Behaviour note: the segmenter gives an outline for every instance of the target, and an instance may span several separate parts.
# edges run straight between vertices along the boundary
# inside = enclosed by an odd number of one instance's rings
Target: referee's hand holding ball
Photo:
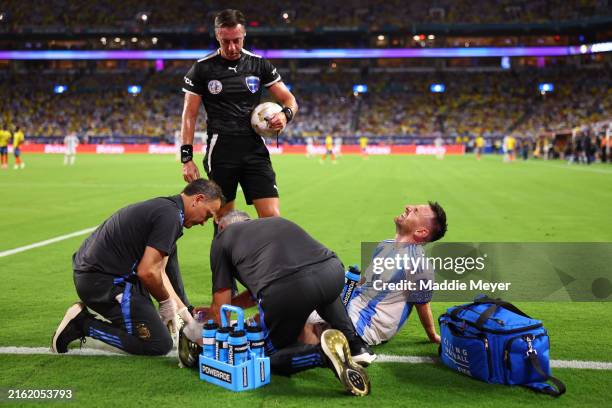
[[[272,129],[277,131],[281,131],[286,127],[287,123],[287,118],[285,113],[283,112],[278,112],[271,117],[268,123],[268,127]]]

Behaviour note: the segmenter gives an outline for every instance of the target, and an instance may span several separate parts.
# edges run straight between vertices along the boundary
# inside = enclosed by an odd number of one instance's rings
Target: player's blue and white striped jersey
[[[387,240],[380,243],[375,250],[372,257],[372,261],[365,272],[365,282],[357,289],[357,293],[350,302],[347,308],[348,313],[355,326],[357,332],[368,344],[373,345],[389,340],[398,332],[409,316],[413,303],[428,303],[432,297],[433,290],[421,287],[421,282],[433,282],[434,270],[425,260],[424,248],[419,244],[397,243],[393,240]],[[394,259],[387,264],[383,265],[384,260]]]

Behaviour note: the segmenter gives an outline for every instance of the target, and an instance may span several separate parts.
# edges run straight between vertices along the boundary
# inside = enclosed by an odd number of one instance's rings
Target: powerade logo
[[[352,282],[348,287],[345,294],[342,300],[342,302],[346,305],[349,301],[351,298],[356,285],[356,282]]]
[[[266,343],[262,340],[258,340],[256,341],[251,341],[250,346],[251,349],[256,348],[263,348],[265,344]]]
[[[202,372],[203,374],[214,378],[225,382],[231,384],[232,382],[232,377],[231,373],[220,370],[209,366],[204,364],[202,364]]]
[[[245,353],[248,349],[248,345],[246,344],[242,345],[241,345],[233,347],[234,351],[234,353]]]

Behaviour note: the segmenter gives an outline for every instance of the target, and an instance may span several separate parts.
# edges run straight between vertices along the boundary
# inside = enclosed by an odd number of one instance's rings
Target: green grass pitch
[[[500,157],[485,157],[479,163],[471,156],[445,158],[405,156],[340,157],[337,165],[299,156],[273,157],[280,190],[282,215],[299,223],[316,238],[337,252],[345,264],[358,262],[361,241],[377,241],[394,236],[392,217],[401,212],[404,204],[438,200],[446,209],[450,226],[445,241],[612,242],[612,166],[569,166],[562,162],[526,162],[503,164]],[[567,384],[568,393],[557,400],[519,388],[484,384],[452,372],[439,365],[423,364],[376,363],[368,369],[372,380],[372,395],[361,400],[345,396],[330,370],[316,369],[290,378],[274,377],[269,386],[247,393],[233,393],[199,381],[193,372],[178,369],[175,362],[169,358],[0,355],[0,388],[74,388],[77,406],[153,406],[157,405],[238,407],[347,406],[519,406],[537,404],[543,406],[606,406],[609,402],[608,390],[612,387],[612,371],[557,369],[553,372]],[[157,196],[175,194],[184,186],[179,165],[171,156],[131,155],[119,156],[79,155],[75,167],[64,167],[60,155],[25,155],[26,169],[0,171],[0,252],[94,226],[123,205]],[[13,255],[0,258],[2,296],[0,300],[0,346],[48,346],[52,332],[68,306],[77,299],[72,282],[71,256],[85,237],[81,236]],[[612,308],[610,303],[578,303],[522,302],[519,307],[544,321],[551,337],[551,355],[553,359],[612,361]],[[184,282],[195,305],[210,301],[210,277],[208,253],[213,227],[207,225],[186,230],[178,245]],[[417,319],[413,315],[400,334],[387,344],[376,349],[380,354],[435,356],[436,347],[428,343]],[[432,303],[436,317],[451,304]],[[246,208],[240,191],[236,206]]]

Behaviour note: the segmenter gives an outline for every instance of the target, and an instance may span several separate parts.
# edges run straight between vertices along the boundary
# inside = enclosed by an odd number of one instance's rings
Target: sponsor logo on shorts
[[[210,80],[208,84],[208,89],[211,94],[219,94],[222,90],[222,84],[220,81],[216,80]]]
[[[201,369],[203,374],[214,378],[231,384],[232,382],[232,377],[231,373],[224,371],[218,369],[204,364],[202,364]]]

